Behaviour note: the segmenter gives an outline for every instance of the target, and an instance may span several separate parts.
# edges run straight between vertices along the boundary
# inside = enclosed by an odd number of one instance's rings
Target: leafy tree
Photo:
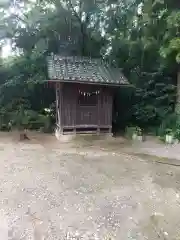
[[[113,65],[119,66],[134,87],[125,91],[117,90],[115,101],[115,107],[114,122],[116,122],[116,127],[123,127],[127,124],[136,125],[146,128],[150,125],[155,126],[159,126],[163,120],[173,113],[176,105],[176,112],[179,114],[180,110],[180,72],[179,68],[180,56],[180,40],[179,36],[180,16],[180,11],[179,0],[146,0],[142,1],[136,0],[109,0],[105,1],[99,0],[82,0],[78,1],[70,0],[59,1],[53,0],[44,0],[34,3],[31,1],[19,0],[14,3],[10,1],[2,4],[0,12],[0,34],[2,41],[6,38],[10,39],[14,50],[18,56],[10,59],[5,63],[1,62],[0,75],[0,87],[1,91],[0,104],[3,113],[13,113],[3,119],[11,119],[14,112],[26,102],[24,112],[32,113],[37,116],[42,114],[44,108],[52,104],[54,93],[48,89],[44,91],[44,85],[43,80],[47,79],[46,66],[46,56],[51,53],[62,53],[64,45],[70,38],[74,44],[70,54],[97,57],[101,57]],[[21,103],[15,105],[16,99],[22,99]],[[177,105],[176,102],[176,85],[178,90]],[[37,92],[39,98],[43,100],[41,102],[37,100]],[[127,107],[126,103],[131,111],[126,112]],[[124,120],[119,116],[122,116],[124,110]],[[122,106],[123,101],[125,105]]]

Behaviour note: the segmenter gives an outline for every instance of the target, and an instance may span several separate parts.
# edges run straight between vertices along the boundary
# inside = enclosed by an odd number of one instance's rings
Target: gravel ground
[[[171,166],[163,165],[123,153],[117,145],[116,151],[102,149],[97,147],[97,143],[88,147],[82,144],[73,145],[67,144],[61,144],[55,140],[53,136],[38,135],[31,141],[24,143],[13,140],[11,136],[5,136],[0,134],[0,158],[1,162],[0,173],[0,240],[12,239],[15,240],[26,239],[30,240],[61,239],[87,239],[91,240],[100,239],[120,239],[124,240],[129,239],[161,239],[176,240],[180,239],[180,168]]]

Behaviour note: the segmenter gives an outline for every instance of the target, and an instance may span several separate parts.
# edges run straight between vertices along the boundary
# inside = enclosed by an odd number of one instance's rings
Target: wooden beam
[[[131,87],[135,88],[135,86],[131,84],[125,84],[109,83],[94,82],[84,81],[80,81],[70,80],[62,79],[64,80],[60,79],[54,79],[50,80],[46,80],[44,81],[52,82],[67,83],[75,83],[73,84],[77,83],[82,84],[95,85],[111,87]]]

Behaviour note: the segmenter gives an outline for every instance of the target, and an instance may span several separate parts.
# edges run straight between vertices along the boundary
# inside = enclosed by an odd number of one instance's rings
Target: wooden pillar
[[[112,118],[113,104],[113,94],[112,89],[109,90],[108,101],[109,115],[109,122],[111,126],[111,128],[109,130],[110,135],[112,132]]]
[[[101,118],[101,88],[98,95],[98,126],[97,133],[99,136],[100,132]]]
[[[73,124],[74,128],[73,129],[73,133],[76,134],[76,128],[77,122],[76,124],[77,120],[77,112],[78,98],[78,93],[79,93],[78,89],[78,85],[76,85],[75,90],[74,88],[72,93],[73,99],[72,97],[73,101]]]
[[[57,83],[56,83],[55,87],[56,93],[56,125],[57,125],[59,121],[58,112],[58,103],[59,105],[58,101],[58,97],[59,95]]]
[[[176,115],[177,113],[178,123],[180,120],[180,65],[179,63],[179,67],[177,75],[177,96],[175,109]]]
[[[59,83],[59,93],[60,91],[59,95],[59,99],[60,105],[59,110],[60,120],[61,132],[63,132],[63,83]]]
[[[56,114],[57,120],[56,118],[56,123],[60,132],[62,132],[63,129],[61,128],[63,127],[62,124],[63,124],[62,121],[62,102],[63,98],[62,91],[62,83],[58,82],[56,84]]]

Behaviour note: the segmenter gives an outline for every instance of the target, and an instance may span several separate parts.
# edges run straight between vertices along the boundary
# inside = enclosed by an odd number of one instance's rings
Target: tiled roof
[[[121,73],[120,69],[116,68],[109,67],[102,63],[102,61],[98,59],[93,59],[82,57],[68,57],[53,55],[55,56],[48,57],[48,71],[49,77],[51,80],[55,80],[77,82],[85,82],[114,85],[125,85],[129,84],[127,80],[123,74]]]

